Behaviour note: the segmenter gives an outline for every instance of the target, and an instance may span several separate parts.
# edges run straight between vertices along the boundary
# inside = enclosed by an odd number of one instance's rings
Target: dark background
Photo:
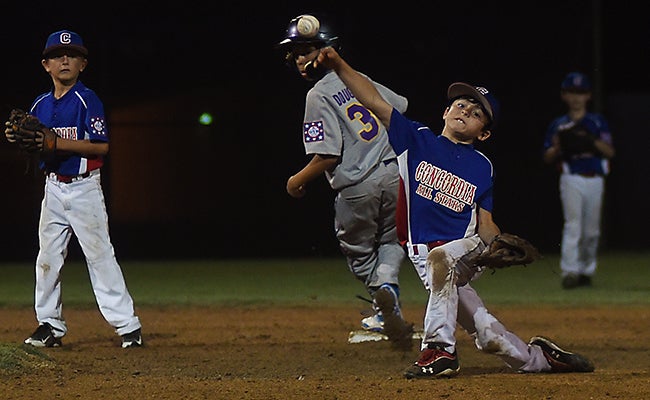
[[[646,249],[648,163],[643,162],[650,144],[649,26],[646,15],[621,3],[605,0],[592,2],[550,1],[509,5],[492,2],[400,2],[378,9],[373,2],[280,2],[258,5],[249,2],[99,3],[92,6],[49,2],[47,6],[9,10],[0,30],[3,43],[1,113],[6,116],[12,107],[28,108],[35,96],[50,89],[51,81],[40,65],[40,54],[48,34],[64,28],[78,32],[89,49],[89,66],[80,79],[103,99],[109,121],[112,148],[102,174],[113,242],[119,258],[186,258],[339,255],[333,229],[332,193],[324,178],[311,183],[307,196],[299,201],[285,194],[286,179],[306,164],[300,128],[308,84],[288,70],[273,45],[281,39],[291,17],[311,12],[326,16],[341,38],[344,55],[350,64],[409,98],[408,116],[440,130],[447,85],[458,80],[488,86],[502,104],[501,120],[491,139],[479,146],[493,161],[496,171],[494,218],[503,230],[526,236],[546,252],[558,252],[562,220],[555,170],[541,162],[543,135],[550,120],[565,111],[559,97],[559,85],[566,73],[577,69],[590,75],[595,85],[593,108],[609,118],[617,151],[607,183],[602,244],[605,249]],[[0,260],[32,260],[37,252],[38,213],[42,196],[42,175],[4,139],[0,143],[2,174]],[[201,128],[195,120],[204,110],[214,114],[215,124]],[[78,245],[72,243],[71,258],[80,256]]]

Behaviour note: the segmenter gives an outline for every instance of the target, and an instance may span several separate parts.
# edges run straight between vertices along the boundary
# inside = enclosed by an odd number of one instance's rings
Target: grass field
[[[354,302],[356,294],[365,295],[362,284],[354,279],[347,269],[344,258],[326,259],[260,259],[161,261],[125,261],[121,263],[127,283],[136,305],[202,305],[267,303],[308,305],[323,302],[330,304]],[[560,286],[558,255],[545,255],[543,259],[528,266],[516,266],[493,273],[488,271],[473,284],[487,304],[534,304],[538,303],[573,306],[618,304],[650,305],[650,252],[608,252],[600,255],[599,264],[593,287],[586,289],[563,290]],[[31,263],[0,264],[0,306],[33,306],[34,271]],[[85,265],[82,261],[71,261],[63,268],[63,301],[65,305],[94,305],[95,301],[91,289]],[[407,262],[400,273],[402,300],[404,304],[425,304],[426,294],[412,266]]]

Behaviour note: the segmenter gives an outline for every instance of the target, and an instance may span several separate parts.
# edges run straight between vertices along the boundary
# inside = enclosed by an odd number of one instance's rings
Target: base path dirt
[[[597,368],[593,373],[545,374],[520,374],[508,368],[497,357],[479,352],[464,331],[457,330],[461,374],[451,379],[407,380],[401,374],[418,356],[419,340],[410,351],[393,350],[387,341],[348,344],[348,332],[357,329],[361,316],[353,307],[218,307],[141,308],[137,310],[142,321],[145,347],[122,350],[119,339],[94,308],[65,308],[69,331],[63,339],[63,347],[40,350],[50,360],[31,367],[0,371],[0,397],[4,399],[279,399],[545,399],[650,399],[650,344],[647,339],[650,311],[647,307],[593,308],[495,307],[491,311],[524,340],[539,334],[552,338],[560,345],[591,358]],[[0,308],[0,343],[19,343],[35,329],[33,309]],[[422,307],[404,307],[405,317],[422,329]]]

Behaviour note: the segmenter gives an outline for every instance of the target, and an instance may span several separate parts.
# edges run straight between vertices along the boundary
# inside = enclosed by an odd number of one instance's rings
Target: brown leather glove
[[[485,267],[493,269],[499,269],[509,267],[513,265],[526,265],[536,260],[541,258],[541,255],[536,247],[527,240],[516,235],[508,233],[501,233],[495,237],[493,241],[485,248],[483,252],[474,259],[474,266],[479,267]]]
[[[16,143],[21,150],[28,153],[33,153],[38,152],[48,154],[53,153],[56,149],[57,135],[43,124],[37,117],[31,115],[20,109],[13,109],[10,113],[9,118],[6,122],[5,136],[9,142]]]

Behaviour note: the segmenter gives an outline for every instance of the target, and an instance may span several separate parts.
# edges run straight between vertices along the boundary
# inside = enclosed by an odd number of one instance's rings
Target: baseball
[[[319,31],[320,25],[318,19],[313,16],[309,15],[304,15],[298,20],[297,25],[297,29],[301,36],[308,37],[312,37],[316,36]]]

